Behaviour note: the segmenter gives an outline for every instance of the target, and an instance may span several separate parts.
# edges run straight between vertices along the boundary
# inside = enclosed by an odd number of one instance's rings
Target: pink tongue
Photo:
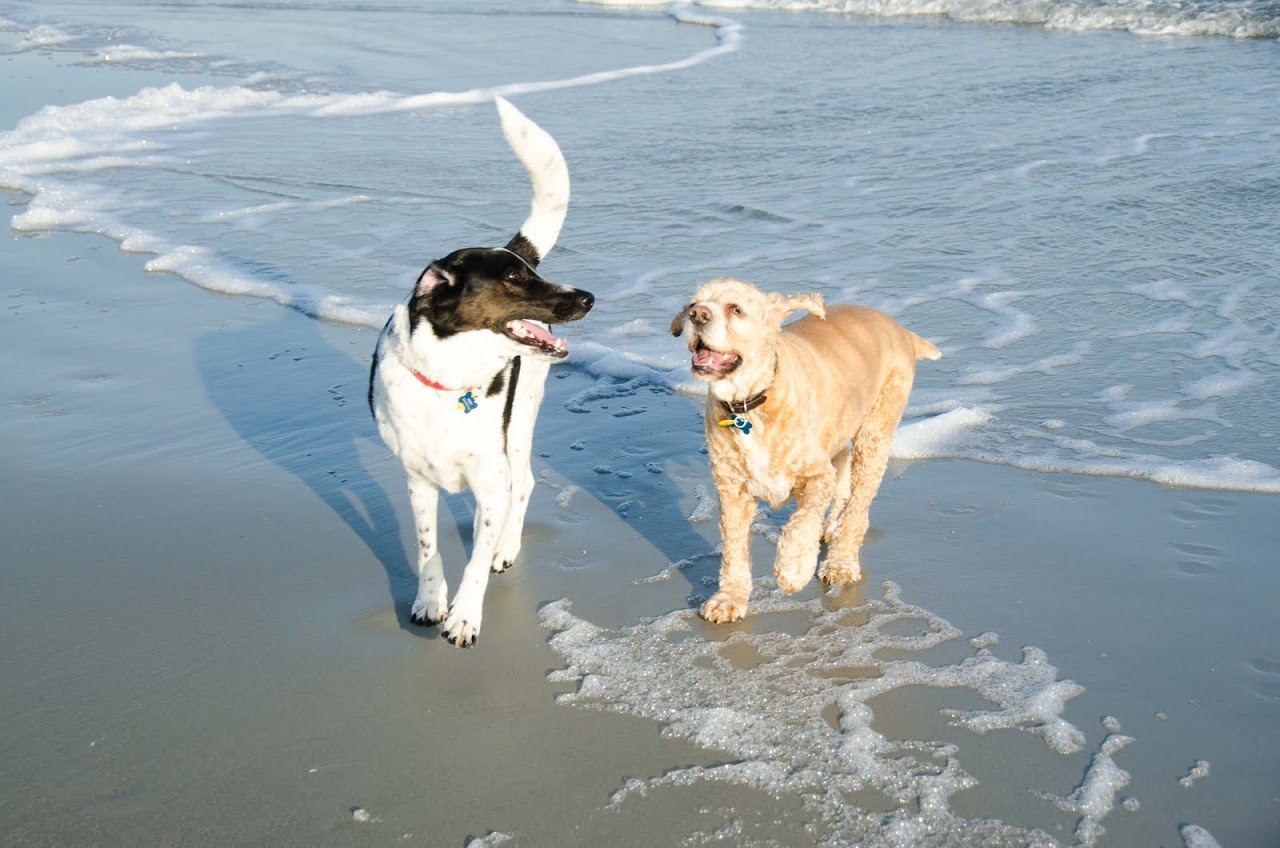
[[[555,345],[556,339],[548,330],[536,324],[526,321],[519,321],[520,326],[531,335],[550,347]]]
[[[726,354],[710,350],[711,349],[701,348],[694,353],[692,361],[694,365],[721,370],[733,361],[735,357],[731,354]]]

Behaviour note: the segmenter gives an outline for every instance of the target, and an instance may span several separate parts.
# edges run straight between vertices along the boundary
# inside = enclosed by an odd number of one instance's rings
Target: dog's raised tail
[[[530,212],[517,234],[505,247],[535,266],[550,251],[556,242],[566,216],[570,192],[570,185],[567,165],[554,138],[502,97],[495,97],[505,139],[529,173],[533,194]]]
[[[915,357],[917,359],[937,360],[941,357],[941,353],[935,345],[927,340],[913,333],[912,333],[914,345]]]

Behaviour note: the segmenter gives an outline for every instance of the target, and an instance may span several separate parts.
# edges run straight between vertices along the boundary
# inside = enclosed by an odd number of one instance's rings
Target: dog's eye
[[[520,282],[523,278],[523,273],[517,269],[508,272],[505,276],[505,280],[509,282]]]
[[[745,314],[742,309],[739,305],[735,304],[730,304],[728,307],[728,311],[733,315],[741,317]]]

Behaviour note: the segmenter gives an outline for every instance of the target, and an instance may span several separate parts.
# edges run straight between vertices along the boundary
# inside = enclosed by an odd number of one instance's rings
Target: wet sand
[[[550,648],[539,608],[566,597],[578,617],[611,629],[697,603],[715,576],[715,520],[690,522],[709,483],[698,400],[644,387],[619,397],[582,400],[595,379],[570,365],[554,369],[535,444],[537,486],[518,567],[491,581],[479,645],[465,652],[408,623],[412,526],[401,470],[378,439],[364,399],[372,331],[326,325],[261,301],[221,297],[140,269],[141,262],[90,236],[8,240],[0,257],[6,279],[3,350],[0,637],[0,762],[0,842],[27,845],[458,845],[496,831],[523,845],[695,845],[742,819],[756,843],[814,844],[797,799],[714,782],[662,788],[609,805],[625,781],[723,761],[720,753],[665,734],[650,720],[555,703],[572,686],[546,677],[565,662]],[[1024,733],[975,734],[949,726],[936,712],[973,696],[908,686],[883,696],[877,728],[892,737],[952,740],[979,785],[951,799],[957,814],[1041,829],[1068,845],[1077,819],[1030,795],[1030,786],[1073,790],[1113,715],[1136,741],[1116,755],[1138,807],[1110,812],[1099,845],[1180,845],[1179,824],[1200,824],[1226,846],[1264,846],[1280,829],[1280,580],[1273,569],[1280,536],[1274,497],[1164,488],[1131,480],[1031,473],[963,461],[896,463],[873,509],[862,583],[826,600],[853,608],[894,580],[906,600],[950,621],[969,638],[994,630],[1003,657],[1038,645],[1065,678],[1085,687],[1063,714],[1090,738],[1082,752],[1062,757]],[[457,496],[441,505],[446,571],[455,581],[469,542],[470,500]],[[760,615],[732,627],[695,626],[696,639],[779,625]],[[1178,782],[1201,759],[1212,772],[1186,789]],[[764,535],[754,542],[758,575],[773,554]],[[654,581],[671,563],[701,558]]]

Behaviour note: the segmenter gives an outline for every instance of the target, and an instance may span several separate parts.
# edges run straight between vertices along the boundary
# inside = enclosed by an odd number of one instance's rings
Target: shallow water
[[[1260,5],[1171,6],[1161,14],[1206,24],[1230,12],[1264,22],[1255,39],[1187,35],[1144,37],[1097,27],[1095,15],[1128,7],[1051,5],[1047,28],[891,16],[928,8],[886,7],[884,19],[831,13],[838,3],[786,4],[802,13],[685,7],[672,11],[568,5],[516,10],[494,3],[417,10],[395,2],[356,14],[343,4],[181,5],[168,15],[149,5],[6,3],[6,50],[66,53],[97,74],[103,97],[80,96],[25,117],[0,139],[0,182],[30,195],[11,220],[20,234],[62,229],[100,233],[139,253],[139,262],[214,290],[259,295],[324,318],[377,327],[425,263],[461,244],[503,241],[524,217],[528,186],[497,128],[491,96],[508,95],[561,141],[575,186],[568,220],[546,274],[597,292],[600,307],[570,334],[577,361],[606,383],[634,377],[695,392],[682,348],[664,332],[670,316],[702,279],[729,273],[781,291],[813,290],[885,309],[942,347],[944,360],[923,366],[896,452],[903,457],[957,456],[1030,468],[1133,476],[1176,485],[1280,492],[1280,450],[1273,421],[1280,361],[1275,260],[1279,83],[1273,9]],[[999,5],[951,5],[953,19],[1003,20]]]

